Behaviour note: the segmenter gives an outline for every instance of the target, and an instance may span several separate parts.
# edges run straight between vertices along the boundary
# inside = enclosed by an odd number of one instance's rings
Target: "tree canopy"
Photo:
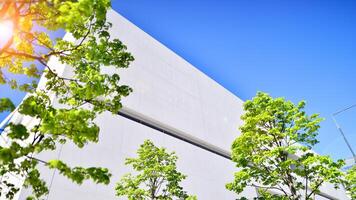
[[[140,147],[137,152],[138,156],[137,158],[126,158],[126,164],[131,166],[137,173],[137,175],[129,174],[124,175],[120,181],[117,184],[116,188],[117,196],[127,196],[129,200],[168,200],[179,199],[196,200],[196,197],[187,194],[179,183],[187,177],[177,170],[176,162],[178,158],[173,151],[173,153],[168,153],[165,148],[159,148],[154,145],[152,141],[146,140]]]
[[[38,123],[31,127],[18,124],[10,123],[6,130],[7,135],[11,140],[9,144],[0,147],[0,176],[9,175],[25,177],[24,186],[32,188],[33,194],[32,198],[39,198],[48,193],[48,188],[37,167],[40,162],[52,169],[58,170],[62,175],[79,184],[90,178],[96,183],[109,184],[111,174],[108,169],[100,167],[90,167],[70,166],[60,160],[41,160],[35,156],[44,151],[54,151],[60,145],[69,141],[75,144],[78,148],[82,148],[89,142],[98,142],[99,128],[93,121],[97,115],[105,111],[109,111],[116,114],[122,106],[120,100],[131,92],[131,88],[120,83],[120,75],[102,73],[104,67],[118,68],[127,68],[133,59],[132,55],[126,51],[126,47],[119,39],[111,37],[109,31],[111,25],[106,18],[106,14],[111,4],[111,0],[10,0],[0,2],[0,22],[10,22],[12,26],[12,37],[0,46],[0,84],[8,84],[13,89],[17,89],[29,93],[20,105],[17,111],[22,115],[36,119]],[[11,199],[19,188],[9,179],[2,179],[0,185],[0,196]],[[57,66],[49,66],[47,61],[54,56],[62,64],[71,67],[74,76],[66,77],[56,71]],[[63,30],[71,34],[74,39],[73,41],[50,37],[50,33],[57,30]],[[15,107],[9,98],[1,98],[0,103],[0,112],[12,111]],[[23,75],[30,78],[28,82],[22,83],[9,74]],[[47,80],[44,87],[37,88],[38,79],[42,74]],[[53,99],[57,99],[61,106],[53,106]]]
[[[234,181],[226,185],[227,189],[241,194],[245,187],[250,186],[258,188],[261,195],[267,199],[271,198],[278,199],[288,199],[292,200],[303,199],[312,199],[313,195],[317,194],[321,186],[326,183],[332,183],[336,188],[344,184],[343,173],[340,169],[345,163],[341,160],[335,162],[328,156],[318,155],[310,150],[318,141],[316,137],[318,133],[319,125],[322,119],[316,114],[309,115],[304,111],[305,102],[301,101],[296,105],[282,98],[273,98],[269,95],[265,93],[259,92],[253,99],[245,102],[243,107],[245,112],[241,117],[244,123],[240,128],[241,135],[237,137],[232,146],[232,159],[240,170],[235,175]]]

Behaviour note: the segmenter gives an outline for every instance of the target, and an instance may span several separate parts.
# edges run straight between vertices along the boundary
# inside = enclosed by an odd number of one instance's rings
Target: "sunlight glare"
[[[6,21],[0,21],[0,48],[4,45],[11,39],[13,32],[13,25],[12,21],[8,20]]]

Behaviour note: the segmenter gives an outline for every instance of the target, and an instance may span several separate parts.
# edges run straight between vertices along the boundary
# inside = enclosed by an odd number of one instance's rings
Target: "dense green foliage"
[[[14,24],[13,37],[5,44],[0,47],[0,84],[9,84],[12,88],[27,92],[28,96],[20,105],[18,111],[22,115],[34,118],[38,123],[31,127],[20,124],[9,124],[6,133],[11,140],[9,144],[0,147],[0,175],[19,176],[25,178],[25,186],[32,188],[33,196],[28,198],[40,198],[48,192],[47,183],[42,180],[40,172],[36,167],[41,163],[52,169],[57,169],[62,175],[79,184],[85,180],[90,179],[97,183],[108,184],[111,175],[107,169],[99,167],[72,167],[59,160],[41,160],[36,156],[44,151],[53,151],[64,143],[70,141],[80,148],[84,147],[88,142],[98,142],[99,127],[93,121],[97,115],[105,111],[117,113],[121,107],[121,98],[128,95],[131,90],[128,86],[120,85],[120,78],[118,74],[106,74],[102,73],[103,68],[109,67],[116,68],[127,68],[133,57],[126,51],[126,47],[117,39],[111,38],[109,32],[111,24],[106,21],[106,13],[110,6],[110,0],[17,0],[0,2],[0,21],[10,20]],[[73,68],[73,76],[65,77],[57,73],[56,66],[48,66],[47,63],[53,55],[62,63]],[[9,179],[1,179],[0,188],[0,195],[10,200],[18,189]],[[51,39],[47,33],[56,30],[64,30],[72,34],[75,41],[69,41],[59,38]],[[0,101],[0,112],[13,110],[14,106],[9,99],[3,97]],[[10,79],[6,74],[24,75],[30,78],[29,82],[21,83],[14,79]],[[37,89],[37,81],[42,73],[47,79],[45,86]],[[61,106],[53,106],[53,98],[57,99]]]
[[[295,200],[298,199],[312,199],[313,195],[319,192],[319,188],[326,182],[331,183],[338,187],[344,184],[343,178],[343,174],[339,169],[345,164],[342,160],[335,162],[329,157],[318,155],[312,152],[311,148],[318,142],[316,138],[321,120],[316,113],[309,116],[304,112],[305,102],[301,102],[296,105],[282,98],[273,98],[267,94],[259,92],[253,99],[245,102],[244,107],[245,112],[241,118],[245,123],[240,127],[241,135],[233,142],[232,149],[232,158],[236,165],[240,170],[236,172],[234,181],[226,185],[226,188],[237,193],[241,193],[245,187],[250,186],[258,188],[260,192],[267,199],[277,199],[276,195],[272,198],[270,192],[274,190],[281,194],[278,198]]]
[[[11,111],[15,109],[15,107],[13,103],[12,103],[10,99],[6,98],[0,98],[0,113],[3,112],[7,111]]]
[[[138,156],[137,158],[130,158],[126,159],[126,164],[132,166],[137,173],[137,175],[127,174],[118,182],[116,188],[117,196],[127,196],[129,200],[162,200],[185,199],[193,200],[197,198],[187,194],[180,185],[180,182],[187,177],[178,171],[177,170],[176,164],[178,157],[173,153],[168,153],[165,148],[157,148],[151,141],[147,140],[140,146],[137,152]]]
[[[346,179],[347,181],[346,188],[349,192],[350,195],[352,199],[356,199],[356,166],[355,164],[352,168],[347,171]]]

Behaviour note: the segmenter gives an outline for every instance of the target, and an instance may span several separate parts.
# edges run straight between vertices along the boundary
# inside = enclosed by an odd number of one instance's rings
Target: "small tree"
[[[187,194],[180,185],[180,182],[186,178],[186,176],[179,172],[176,167],[177,157],[174,152],[172,153],[168,153],[165,148],[157,148],[150,140],[146,140],[140,147],[137,152],[139,158],[127,158],[125,165],[132,165],[133,169],[139,174],[135,175],[129,174],[123,176],[123,178],[117,183],[116,190],[117,196],[126,196],[131,200],[161,200],[184,199],[188,199],[192,200],[197,198]]]
[[[321,185],[326,182],[334,184],[335,187],[339,187],[343,182],[343,173],[339,170],[345,163],[340,160],[335,162],[328,156],[322,156],[311,152],[311,148],[318,142],[316,138],[321,120],[316,113],[309,116],[304,112],[305,102],[301,101],[296,105],[282,98],[273,98],[267,94],[259,92],[253,99],[245,102],[244,107],[245,112],[241,118],[245,123],[240,127],[241,135],[233,142],[232,149],[232,159],[240,169],[236,172],[234,181],[226,185],[227,189],[240,193],[248,186],[257,187],[262,195],[267,198],[292,199],[290,200],[303,199],[311,199],[314,195],[318,193]],[[279,192],[278,196],[271,194],[273,190]]]

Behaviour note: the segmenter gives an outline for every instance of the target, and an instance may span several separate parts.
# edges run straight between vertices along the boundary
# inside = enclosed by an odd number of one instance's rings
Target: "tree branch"
[[[315,192],[316,194],[316,192],[324,181],[325,180],[321,180],[311,192],[307,197],[307,200],[310,196],[311,198],[311,194],[312,196]]]
[[[48,165],[48,162],[45,161],[34,157],[30,156],[27,155],[26,157],[30,159],[32,159],[42,163],[46,165]]]

